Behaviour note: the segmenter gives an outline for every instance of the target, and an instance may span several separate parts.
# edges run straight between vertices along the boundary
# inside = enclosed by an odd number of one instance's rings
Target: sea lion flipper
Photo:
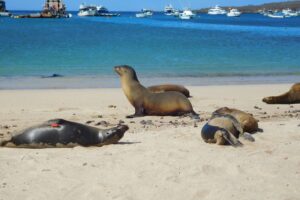
[[[243,146],[243,145],[233,134],[228,131],[222,131],[222,135],[225,140],[231,145],[234,147],[236,147]]]
[[[145,116],[143,107],[141,106],[137,108],[135,108],[135,112],[133,115],[129,115],[125,117],[127,118],[132,118],[141,117]]]
[[[255,139],[250,133],[244,132],[245,133],[239,135],[242,137],[242,138],[251,142],[254,142],[255,140]]]

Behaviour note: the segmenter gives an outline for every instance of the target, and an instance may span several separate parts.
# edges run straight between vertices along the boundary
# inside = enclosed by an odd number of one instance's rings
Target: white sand
[[[125,119],[125,115],[132,114],[134,110],[125,97],[120,89],[45,90],[6,90],[0,91],[0,137],[8,137],[10,133],[52,118],[63,118],[83,123],[90,120],[94,121],[91,125],[103,120],[116,125],[119,120],[123,120],[131,127],[119,144],[95,148],[87,148],[79,147],[68,149],[22,149],[0,148],[0,200],[27,199],[33,200],[50,199],[92,199],[169,200],[193,199],[198,200],[214,199],[247,200],[251,199],[290,200],[300,199],[300,105],[267,105],[261,102],[262,97],[279,94],[289,89],[291,85],[249,85],[245,86],[219,86],[189,87],[193,96],[191,100],[196,111],[200,113],[203,119],[208,118],[215,109],[224,106],[232,107],[253,113],[260,121],[259,126],[265,131],[254,135],[255,143],[245,142],[243,148],[234,148],[230,146],[220,146],[204,143],[200,135],[201,129],[205,122],[199,123],[197,128],[189,118],[171,117],[148,117],[132,119]],[[145,126],[140,124],[140,120],[152,120],[154,125]],[[178,125],[173,125],[168,122],[178,120]],[[115,105],[117,108],[110,108],[109,105]],[[255,105],[263,110],[254,108]]]

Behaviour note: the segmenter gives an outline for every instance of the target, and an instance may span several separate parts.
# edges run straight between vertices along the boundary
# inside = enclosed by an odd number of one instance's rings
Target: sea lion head
[[[100,135],[99,135],[102,139],[104,136],[105,140],[104,144],[115,144],[123,137],[125,133],[129,128],[127,125],[120,125],[116,127],[111,129],[105,130],[104,132],[100,132]]]
[[[274,98],[272,97],[265,97],[265,99],[264,97],[262,101],[269,104],[274,102]]]
[[[126,77],[134,80],[138,81],[137,76],[135,71],[131,66],[125,65],[120,65],[122,66],[118,66],[114,67],[115,72],[122,78]]]

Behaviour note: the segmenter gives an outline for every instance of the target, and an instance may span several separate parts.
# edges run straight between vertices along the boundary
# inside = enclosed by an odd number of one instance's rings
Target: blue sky
[[[128,11],[134,11],[139,10],[143,8],[147,8],[155,10],[162,10],[165,5],[170,3],[177,8],[190,7],[193,9],[213,6],[217,4],[221,6],[228,6],[233,5],[235,6],[253,4],[261,4],[263,3],[283,1],[284,0],[64,0],[68,10],[78,10],[79,4],[83,2],[87,3],[105,5],[109,10]],[[7,8],[9,10],[40,10],[45,0],[6,0]]]

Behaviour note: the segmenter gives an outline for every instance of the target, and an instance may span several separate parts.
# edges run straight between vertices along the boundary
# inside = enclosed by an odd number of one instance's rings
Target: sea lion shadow
[[[143,143],[141,142],[119,142],[115,145],[125,145],[138,144]]]

